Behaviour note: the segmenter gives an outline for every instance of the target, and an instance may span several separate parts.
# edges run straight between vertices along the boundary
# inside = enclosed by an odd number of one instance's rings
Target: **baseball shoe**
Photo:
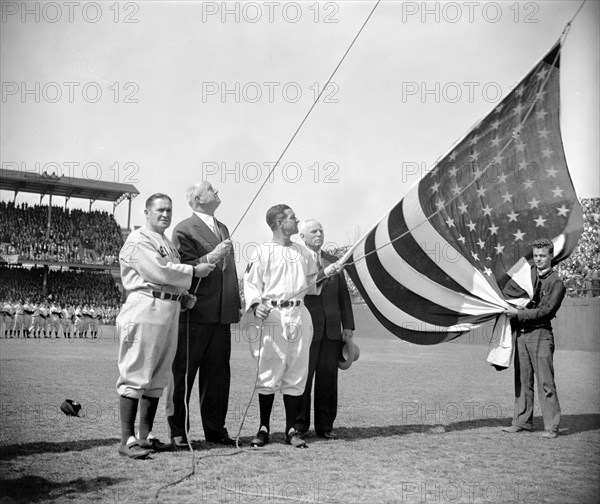
[[[250,441],[250,445],[253,447],[263,447],[267,444],[269,443],[269,433],[265,430],[260,429],[262,430],[259,430],[255,438],[254,438]]]
[[[511,426],[503,428],[503,432],[512,433],[516,433],[525,431],[527,430],[523,428],[515,425],[511,425]]]
[[[133,459],[145,459],[150,455],[150,451],[141,447],[138,441],[134,441],[125,445],[121,444],[118,449],[119,454]]]
[[[142,439],[138,440],[139,447],[157,452],[171,451],[173,448],[172,444],[168,443],[163,443],[157,438],[150,438],[146,439]]]
[[[292,428],[286,435],[286,443],[291,445],[296,448],[308,448],[308,446],[304,439],[302,434],[298,431]]]
[[[185,436],[176,436],[172,438],[171,439],[171,445],[174,451],[175,450],[189,450],[189,447],[187,439]]]
[[[549,439],[553,439],[559,436],[557,431],[546,431],[542,434],[542,438]]]

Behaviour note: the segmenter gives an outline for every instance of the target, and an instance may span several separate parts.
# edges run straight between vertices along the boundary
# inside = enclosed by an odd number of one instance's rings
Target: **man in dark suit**
[[[206,262],[218,265],[200,284],[194,283],[189,291],[198,298],[194,308],[180,315],[177,353],[173,365],[173,376],[174,380],[172,398],[167,411],[172,443],[175,448],[186,449],[188,445],[186,433],[189,429],[189,416],[186,430],[185,409],[189,402],[195,377],[198,371],[200,408],[206,442],[231,445],[236,443],[229,436],[225,427],[230,385],[231,324],[240,321],[240,297],[232,244],[227,227],[213,217],[221,202],[217,192],[209,182],[202,182],[189,188],[186,195],[193,212],[192,216],[179,223],[173,231],[173,242],[179,251],[182,263],[193,265]],[[184,398],[187,375],[187,397]]]
[[[314,332],[310,349],[308,378],[303,396],[303,408],[296,420],[296,430],[304,433],[308,431],[310,424],[311,392],[314,376],[314,423],[316,435],[332,440],[337,437],[333,430],[333,425],[337,412],[338,363],[343,342],[353,337],[354,321],[350,297],[344,275],[342,272],[329,278],[323,283],[320,295],[305,295],[305,304],[311,316]],[[313,254],[320,269],[336,262],[338,258],[321,250],[324,240],[323,228],[318,221],[311,219],[303,222],[300,231],[300,236]]]

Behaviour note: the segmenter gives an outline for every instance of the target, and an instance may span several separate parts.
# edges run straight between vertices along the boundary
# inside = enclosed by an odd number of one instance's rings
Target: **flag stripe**
[[[418,261],[421,269],[426,271],[439,270],[437,264],[442,254],[440,249],[435,250],[432,259],[420,247],[416,246],[419,253],[406,254],[402,257],[397,254],[398,249],[405,250],[404,246],[393,247],[389,246],[393,238],[388,234],[389,228],[383,224],[376,227],[375,238],[378,258],[386,272],[395,280],[395,284],[403,284],[411,291],[434,304],[445,307],[457,314],[476,315],[488,314],[499,308],[498,303],[493,304],[472,296],[457,284],[453,282],[459,290],[452,289],[443,284],[439,284],[435,280],[413,268],[413,262]],[[402,211],[396,211],[395,220],[403,220]],[[403,236],[402,241],[411,236],[411,241],[416,244],[410,234]],[[403,306],[409,301],[403,299]],[[444,276],[443,272],[437,278]],[[401,241],[397,240],[394,245]]]
[[[512,345],[506,317],[501,315],[508,305],[500,291],[512,276],[511,289],[521,298],[532,294],[529,260],[532,256],[528,243],[537,238],[549,238],[555,242],[555,262],[565,258],[572,252],[583,229],[582,210],[577,200],[567,167],[560,133],[559,58],[560,44],[556,45],[493,110],[453,147],[353,249],[343,260],[352,259],[347,271],[370,308],[381,323],[397,337],[416,343],[431,344],[449,340],[488,321],[496,320],[495,329],[503,326],[500,355],[504,358]]]
[[[411,264],[413,268],[427,278],[446,288],[468,295],[470,293],[456,282],[445,272],[438,266],[434,255],[434,262],[430,257],[418,244],[406,225],[403,208],[404,200],[403,200],[392,209],[387,220],[387,224],[389,231],[389,237],[398,255]],[[431,251],[438,257],[443,253],[442,247],[437,246]],[[400,235],[403,238],[397,239]]]
[[[491,284],[480,271],[476,270],[470,262],[457,250],[442,237],[426,218],[417,199],[417,191],[411,191],[403,198],[409,211],[405,211],[406,222],[417,242],[434,248],[437,243],[446,251],[440,255],[440,259],[437,263],[447,274],[451,274],[456,281],[472,295],[480,298],[498,306],[503,304],[501,297],[494,290],[490,289]],[[450,256],[452,250],[456,250],[456,256]]]
[[[399,324],[392,322],[393,317],[384,315],[379,309],[382,305],[377,298],[375,291],[372,286],[364,287],[357,269],[360,268],[361,262],[347,265],[347,270],[371,311],[383,326],[393,334],[402,339],[416,344],[427,345],[437,344],[457,338],[469,329],[462,328],[462,330],[450,330],[446,328],[442,331],[437,331],[427,330],[426,324],[416,321],[411,321],[409,316]],[[369,276],[363,277],[366,281],[370,280]]]
[[[362,260],[355,261],[356,271],[361,283],[378,306],[381,313],[389,319],[392,324],[402,327],[405,323],[414,328],[419,327],[423,330],[435,332],[447,330],[453,331],[466,330],[474,323],[479,323],[490,319],[490,315],[480,316],[465,316],[441,306],[413,293],[390,277],[379,261],[377,254],[373,253]],[[371,235],[364,243],[364,253],[368,254],[373,248],[373,239]],[[455,324],[460,319],[461,324]]]

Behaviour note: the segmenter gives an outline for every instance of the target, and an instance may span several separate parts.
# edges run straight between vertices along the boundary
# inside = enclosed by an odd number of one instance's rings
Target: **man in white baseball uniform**
[[[307,448],[303,435],[294,428],[295,420],[302,406],[301,402],[307,380],[309,353],[312,337],[312,325],[310,315],[302,301],[306,294],[319,294],[320,288],[317,284],[318,269],[313,257],[306,247],[291,241],[291,236],[298,233],[298,221],[292,209],[282,204],[268,209],[266,220],[273,233],[272,240],[261,245],[255,258],[248,266],[244,278],[244,293],[247,311],[253,313],[261,329],[258,369],[257,391],[259,395],[260,425],[257,435],[251,442],[252,446],[262,447],[269,442],[270,420],[275,391],[282,391],[286,416],[286,442],[294,447]]]
[[[12,339],[13,316],[16,310],[13,307],[11,299],[8,299],[4,304],[2,308],[4,334],[4,338],[9,338],[9,332]]]
[[[188,309],[194,305],[195,297],[187,292],[194,276],[200,278],[207,276],[216,266],[204,263],[195,266],[180,264],[178,251],[164,233],[171,223],[172,213],[172,202],[169,196],[158,193],[149,197],[145,207],[146,225],[130,234],[119,254],[122,283],[129,295],[117,318],[117,333],[119,337],[119,349],[118,366],[120,375],[116,385],[120,398],[121,442],[118,450],[121,455],[136,459],[146,458],[152,451],[165,451],[171,448],[170,444],[160,442],[151,432],[160,397],[168,384],[171,374],[171,368],[177,347],[177,338],[180,303]],[[134,427],[138,406],[140,410],[139,434],[135,436]]]
[[[53,301],[49,309],[49,323],[47,323],[47,329],[50,338],[54,334],[54,338],[59,338],[60,328],[61,327],[60,320],[60,316],[61,308],[55,303]]]
[[[25,323],[25,313],[24,306],[20,302],[16,302],[13,306],[14,311],[13,316],[13,325],[11,333],[11,338],[14,334],[16,338],[21,338],[21,333],[23,333],[23,338],[27,337],[27,327],[28,327]]]
[[[74,315],[74,311],[73,307],[69,305],[70,306],[64,306],[61,311],[60,315],[61,319],[61,324],[64,337],[65,338],[71,339],[72,326]]]

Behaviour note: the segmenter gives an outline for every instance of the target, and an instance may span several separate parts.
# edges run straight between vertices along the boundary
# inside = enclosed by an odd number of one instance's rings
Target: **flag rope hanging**
[[[481,179],[484,173],[494,164],[492,160],[481,172],[478,176],[474,177],[473,181],[466,186],[443,206],[430,215],[424,220],[388,242],[372,250],[358,259],[361,260],[365,259],[370,255],[392,244],[396,241],[402,239],[416,229],[428,222],[437,215],[451,203],[457,199],[476,182]],[[566,39],[572,23],[583,7],[587,0],[583,1],[571,19],[568,21],[559,38],[559,49],[553,62],[554,64],[559,56]],[[437,166],[438,162],[446,156],[455,146],[459,144],[468,136],[469,132],[476,128],[483,120],[483,118],[475,123],[461,138],[454,142],[449,150],[435,161],[431,171]],[[355,250],[356,245],[362,241],[366,235],[372,231],[372,228],[362,237],[340,258],[340,262],[344,262],[347,265],[355,264],[355,261],[344,261],[344,258],[349,258]],[[531,105],[515,130],[520,129],[525,123],[530,114],[535,107],[536,103],[535,100]],[[498,153],[499,157],[515,139],[516,134],[510,139]],[[538,93],[542,92],[551,74],[548,73],[541,84]],[[380,223],[378,222],[374,228]]]
[[[304,117],[268,174],[265,180],[261,185],[230,234],[231,238],[245,217],[290,146],[320,99],[329,84],[375,11],[381,0],[378,0],[363,23],[345,52]],[[187,474],[174,481],[159,487],[155,493],[154,499],[158,500],[160,492],[165,489],[174,486],[195,475],[195,471],[196,461],[195,452],[189,440],[189,432],[187,427],[189,414],[187,403],[185,400],[186,406],[186,436],[189,448],[192,453],[191,462],[192,468]],[[242,418],[236,440],[236,445],[237,451],[229,454],[213,455],[216,456],[230,456],[249,451],[239,447],[239,436],[252,400],[254,397],[254,390]],[[310,502],[301,498],[292,498],[285,496],[274,496],[281,499],[305,502]],[[185,397],[187,397],[188,360],[186,357],[186,367],[185,380],[186,386]],[[188,322],[186,340],[188,347],[188,356],[189,354],[189,313],[188,316]],[[209,457],[206,455],[197,459],[204,464],[203,459]],[[240,493],[231,489],[227,489],[235,493]],[[254,452],[250,451],[250,453],[265,453],[263,452]],[[245,494],[252,496],[254,494]]]
[[[358,258],[355,262],[347,260],[354,253],[356,246],[362,242],[365,236],[380,224],[381,220],[351,247],[344,254],[337,262],[346,266],[355,264],[361,261],[410,234],[421,226],[429,222],[482,178],[485,173],[490,167],[494,165],[493,159],[492,162],[488,163],[479,175],[478,175],[458,193],[440,208],[428,216],[423,220],[396,237],[377,247]],[[525,114],[515,129],[511,138],[502,148],[498,153],[498,157],[505,151],[518,136],[518,132],[525,123],[531,112],[535,108],[536,102],[534,101]],[[315,281],[302,290],[295,293],[285,300],[286,301],[293,299],[298,295],[308,290],[318,282]],[[542,92],[550,74],[547,74],[540,86],[537,93]],[[468,136],[468,132],[453,144],[453,146],[457,145]],[[475,122],[473,127],[468,130],[469,132],[483,121],[482,120]],[[560,54],[560,48],[557,52],[554,63]],[[570,23],[569,22],[562,33],[565,34]],[[437,165],[436,161],[430,172],[435,169]],[[448,152],[452,151],[451,147]],[[561,34],[561,39],[564,41]],[[441,159],[447,155],[442,156]]]
[[[354,261],[349,261],[356,248],[381,222],[381,221],[387,214],[379,221],[352,246],[348,249],[338,261],[338,264],[342,264],[345,266],[353,265],[360,261],[364,260],[371,255],[388,246],[392,245],[397,241],[409,235],[415,230],[429,222],[438,215],[483,177],[487,170],[495,164],[493,159],[481,171],[477,176],[458,193],[453,196],[449,201],[428,216],[420,222],[414,225],[396,237],[374,248]],[[536,101],[533,101],[522,118],[514,129],[513,134],[510,138],[496,156],[500,156],[519,136],[518,132],[523,126],[536,105]],[[566,39],[572,23],[588,0],[583,1],[571,19],[567,22],[558,40],[558,50],[552,63],[556,63]],[[449,150],[435,161],[433,166],[429,173],[435,169],[440,161],[459,144],[468,137],[468,134],[484,121],[485,117],[475,123],[464,135],[454,142]],[[544,89],[550,77],[550,73],[547,73],[540,84],[536,94],[539,95]],[[289,301],[299,294],[305,292],[318,282],[315,281],[304,289],[295,293],[284,301]]]
[[[278,165],[297,135],[324,92],[356,41],[379,4],[381,0],[377,0],[377,1],[347,49],[321,90],[299,125],[268,174],[264,181],[261,185],[243,213],[230,235],[231,237],[235,232],[256,200]]]

